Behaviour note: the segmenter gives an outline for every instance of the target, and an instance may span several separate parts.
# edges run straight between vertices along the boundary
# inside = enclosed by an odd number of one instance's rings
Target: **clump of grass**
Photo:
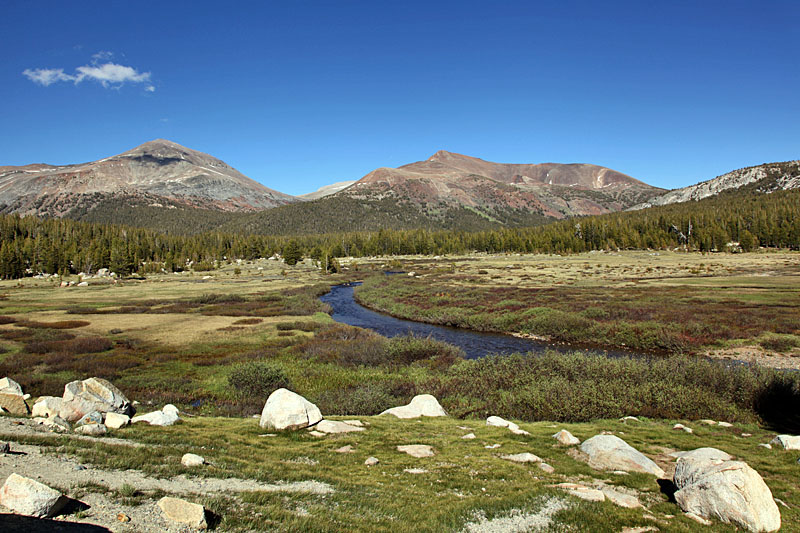
[[[443,368],[451,365],[458,360],[463,358],[465,354],[463,350],[457,347],[430,337],[424,338],[410,335],[391,338],[386,346],[387,361],[392,364],[406,365],[423,360],[434,360],[438,366]]]
[[[103,337],[80,337],[67,340],[36,341],[26,344],[25,349],[27,352],[40,354],[55,352],[72,355],[103,352],[109,350],[113,347],[112,341]]]
[[[78,320],[70,320],[66,321],[45,322],[33,321],[20,321],[16,322],[16,326],[34,329],[73,329],[87,326],[91,324],[90,322]]]
[[[13,317],[5,315],[0,315],[0,325],[15,323],[17,319]]]
[[[236,365],[228,377],[228,386],[235,391],[236,395],[266,399],[271,393],[280,388],[292,388],[291,382],[282,368],[273,364],[261,362],[249,362]]]
[[[317,397],[315,404],[325,413],[334,413],[342,415],[363,416],[376,415],[402,402],[390,392],[390,387],[383,383],[366,383],[348,388],[335,388],[324,391]]]
[[[768,333],[762,336],[758,341],[759,345],[764,348],[771,351],[783,353],[788,352],[797,347],[800,346],[800,338],[793,335],[785,335]]]
[[[307,321],[301,321],[297,321],[289,322],[280,322],[276,324],[276,328],[281,331],[296,330],[309,332],[314,331],[320,328],[321,324],[317,322]]]
[[[234,325],[254,325],[259,324],[263,322],[263,319],[259,318],[245,318],[243,319],[239,319],[233,322]]]

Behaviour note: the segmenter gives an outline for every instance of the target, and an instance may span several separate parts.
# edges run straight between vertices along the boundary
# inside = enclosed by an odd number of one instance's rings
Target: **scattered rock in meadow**
[[[301,396],[285,388],[281,388],[273,392],[267,400],[262,411],[259,423],[260,427],[279,430],[297,430],[312,426],[320,422],[323,418],[318,407]]]
[[[717,424],[718,426],[728,428],[733,426],[733,424],[727,422],[721,421],[720,420]]]
[[[773,449],[772,448],[771,444],[767,443],[759,443],[758,446],[769,450],[769,449]]]
[[[31,416],[36,417],[42,417],[49,418],[57,416],[61,408],[62,399],[58,397],[48,396],[42,396],[37,399],[32,408],[31,412]]]
[[[201,456],[191,453],[187,453],[182,456],[181,461],[182,466],[187,467],[194,467],[201,466],[205,463],[205,459]]]
[[[491,416],[487,418],[486,424],[489,426],[501,427],[505,427],[509,429],[512,433],[520,435],[529,435],[530,433],[524,430],[520,429],[516,423],[508,421],[498,416]]]
[[[681,430],[687,433],[693,433],[693,432],[692,428],[690,428],[682,424],[678,423],[677,423],[673,426],[672,430]]]
[[[313,430],[309,432],[309,434],[315,437],[323,437],[327,434],[319,431]]]
[[[533,462],[538,463],[543,462],[541,458],[533,454],[526,452],[522,453],[509,455],[502,455],[501,458],[507,460],[514,462],[521,463],[526,463]]]
[[[602,491],[578,484],[572,483],[559,483],[553,487],[559,488],[565,491],[569,494],[577,497],[586,501],[601,502],[605,500],[605,496]]]
[[[502,444],[496,443],[495,444],[489,445],[485,445],[484,448],[489,449],[496,449],[502,446],[500,445]]]
[[[381,413],[381,415],[390,414],[402,419],[409,419],[418,418],[423,416],[432,417],[439,417],[448,416],[435,397],[429,394],[414,396],[409,404],[388,409]]]
[[[130,423],[146,422],[150,425],[159,426],[171,426],[180,420],[179,412],[175,406],[171,404],[167,404],[162,410],[149,413],[142,415],[136,416],[130,419]]]
[[[684,516],[701,524],[706,526],[710,526],[714,524],[713,523],[712,521],[697,515],[693,513],[689,512],[690,513],[685,513]]]
[[[63,506],[68,500],[60,492],[32,479],[13,473],[8,476],[0,491],[0,504],[19,514],[37,517],[53,517]]]
[[[618,506],[626,508],[638,508],[642,506],[637,497],[634,496],[609,487],[603,487],[602,492],[607,499]]]
[[[347,423],[343,422],[327,420],[322,420],[314,426],[313,426],[316,431],[327,434],[333,434],[355,432],[362,431],[366,428],[351,425]]]
[[[407,468],[409,469],[404,469],[404,472],[412,474],[421,474],[426,473],[429,471],[428,470],[421,468]]]
[[[116,413],[111,412],[106,414],[105,419],[105,425],[109,428],[114,429],[118,429],[127,426],[130,422],[130,417],[127,415]]]
[[[654,462],[643,454],[629,445],[623,440],[613,435],[597,435],[585,441],[580,445],[580,450],[589,456],[588,464],[593,468],[601,470],[618,470],[639,472],[652,474],[660,478],[665,475],[664,471]]]
[[[171,497],[164,497],[156,503],[167,519],[201,530],[205,530],[208,526],[205,514],[205,510],[202,505],[192,503],[182,499]]]
[[[580,445],[580,440],[568,431],[563,429],[551,436],[554,438],[562,445]]]
[[[377,465],[381,461],[375,457],[370,456],[366,459],[364,464],[368,466],[373,466]]]
[[[717,423],[716,421],[709,419],[702,419],[697,422],[706,425],[716,425]]]
[[[619,421],[624,423],[629,422],[640,422],[640,418],[639,420],[636,416],[626,416],[621,418],[620,417]]]
[[[107,427],[103,424],[97,424],[93,423],[91,424],[87,424],[77,427],[74,431],[81,434],[91,436],[98,436],[106,434],[108,431]]]
[[[352,445],[347,445],[334,450],[337,453],[352,453],[355,451]]]
[[[414,445],[403,445],[397,446],[397,451],[405,453],[413,457],[420,458],[431,457],[435,455],[435,453],[431,445],[427,445],[416,444]]]
[[[783,434],[785,435],[777,435],[770,443],[779,446],[787,450],[800,450],[800,436],[795,436],[789,435]]]
[[[475,439],[476,437],[474,433],[469,433],[467,434],[462,436],[461,438],[467,440]]]
[[[365,427],[365,424],[360,420],[354,419],[352,420],[345,420],[343,421],[344,423],[352,426],[361,427]]]
[[[94,411],[98,411],[102,413],[113,412],[130,415],[134,412],[133,408],[130,402],[121,391],[105,379],[93,377],[80,381],[69,382],[65,387],[61,406],[59,410],[59,416],[70,422],[78,421],[85,415]]]
[[[620,533],[644,533],[657,532],[660,530],[654,526],[642,526],[640,527],[626,527],[621,530]]]
[[[730,455],[712,448],[703,448],[683,455],[677,462],[674,478],[674,483],[678,489],[674,496],[677,503],[684,512],[691,513],[707,519],[715,518],[727,523],[733,523],[755,532],[766,532],[779,530],[781,523],[780,513],[770,490],[756,471],[743,462],[724,459]]]
[[[554,467],[553,467],[547,463],[542,462],[538,465],[540,469],[546,473],[551,474],[555,472],[555,471]]]

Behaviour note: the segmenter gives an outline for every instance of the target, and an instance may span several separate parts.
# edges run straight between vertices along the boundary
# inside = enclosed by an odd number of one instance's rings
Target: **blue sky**
[[[378,2],[203,2],[37,2],[5,0],[0,22],[3,38],[0,60],[0,165],[81,163],[119,153],[153,138],[165,138],[218,157],[266,186],[294,195],[335,181],[359,178],[376,167],[401,165],[426,158],[441,149],[508,163],[579,162],[604,165],[664,188],[685,186],[743,166],[800,158],[800,2],[613,2]]]

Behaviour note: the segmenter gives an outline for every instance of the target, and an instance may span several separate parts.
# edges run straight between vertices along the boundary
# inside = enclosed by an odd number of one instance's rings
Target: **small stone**
[[[698,515],[691,512],[686,512],[684,516],[701,524],[706,526],[710,526],[713,525],[713,522]]]
[[[626,508],[638,508],[643,506],[635,496],[630,495],[608,487],[604,487],[602,491],[606,498],[613,503],[618,506]]]
[[[687,433],[693,433],[692,429],[683,425],[683,424],[678,423],[674,425],[672,429],[675,430],[681,430]]]
[[[772,448],[771,444],[767,443],[759,443],[758,446],[767,449],[772,449]]]
[[[87,425],[80,426],[75,429],[75,432],[85,435],[92,436],[98,436],[103,435],[107,433],[107,427],[103,424],[85,424]]]
[[[530,453],[526,452],[522,453],[510,455],[504,455],[500,458],[507,460],[514,462],[520,463],[539,462],[543,461],[539,457]]]
[[[561,483],[554,486],[566,491],[572,495],[587,501],[601,502],[605,500],[605,496],[602,491],[577,484],[571,483]]]
[[[98,411],[93,411],[88,413],[79,419],[75,424],[75,426],[81,426],[89,424],[103,424],[103,414]]]
[[[550,465],[546,463],[543,462],[538,465],[540,469],[546,473],[551,474],[555,472],[555,468]]]
[[[323,420],[314,426],[314,431],[316,431],[327,434],[334,434],[365,431],[365,427],[356,426],[343,422],[327,420]]]
[[[750,433],[743,433],[740,435],[744,438],[750,437],[753,435]]]
[[[352,453],[354,452],[354,448],[350,445],[346,445],[335,450],[335,452],[340,453]]]
[[[502,445],[498,443],[495,444],[483,446],[487,449],[496,449],[500,447]]]
[[[397,446],[397,450],[417,458],[431,457],[435,455],[433,448],[429,445],[423,445],[418,444],[414,445],[405,445]]]
[[[563,429],[551,436],[554,438],[562,445],[580,445],[580,440],[574,436],[568,431]]]
[[[132,521],[130,517],[123,513],[118,513],[116,518],[119,522],[123,522],[123,523]]]
[[[170,497],[163,497],[157,504],[162,511],[165,517],[173,521],[188,525],[194,528],[202,530],[207,529],[207,523],[205,514],[205,510],[202,505],[189,502],[178,498]]]
[[[364,464],[368,466],[372,466],[376,465],[381,461],[375,457],[370,456],[366,459]]]
[[[4,442],[0,442],[0,453],[6,454],[10,452],[10,447],[8,443]]]
[[[327,434],[319,431],[313,430],[309,432],[309,434],[315,437],[323,437]]]
[[[181,462],[182,466],[187,467],[194,467],[201,466],[205,463],[205,459],[201,456],[191,453],[187,453],[182,456]]]
[[[461,438],[467,440],[475,439],[476,437],[474,433],[469,433],[467,434],[462,436]]]
[[[640,421],[637,417],[633,416],[626,416],[619,419],[619,421],[624,423],[630,421],[635,422],[640,422]]]
[[[707,425],[716,425],[717,423],[716,421],[709,419],[702,419],[697,421],[699,422],[699,423]]]
[[[426,473],[429,471],[428,470],[420,468],[410,468],[408,469],[404,469],[404,472],[412,474],[421,474]]]
[[[721,421],[717,424],[721,427],[723,427],[728,428],[733,426],[733,424],[727,422]]]

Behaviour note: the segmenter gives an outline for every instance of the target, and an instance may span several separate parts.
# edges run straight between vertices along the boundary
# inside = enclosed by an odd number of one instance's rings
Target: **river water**
[[[370,310],[357,303],[354,298],[354,287],[360,283],[333,286],[331,292],[319,298],[333,308],[332,318],[337,322],[372,330],[386,337],[392,337],[412,333],[417,336],[430,337],[461,347],[470,359],[478,358],[491,354],[508,354],[517,352],[526,353],[530,352],[539,353],[549,349],[564,353],[575,350],[575,347],[553,344],[501,334],[479,332],[463,329],[434,325],[397,318]],[[633,355],[625,352],[580,349],[584,351],[609,356]]]

